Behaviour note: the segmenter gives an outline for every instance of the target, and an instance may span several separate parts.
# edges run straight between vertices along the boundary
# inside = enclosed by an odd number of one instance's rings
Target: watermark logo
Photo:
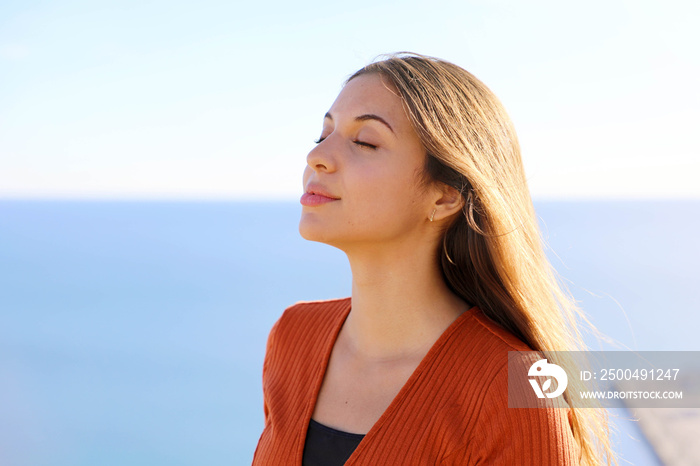
[[[561,395],[565,390],[568,383],[567,373],[562,368],[555,364],[547,362],[547,359],[541,359],[533,364],[528,371],[528,377],[542,376],[551,377],[546,379],[541,388],[536,378],[529,378],[529,381],[538,398],[553,398]],[[547,390],[551,387],[552,377],[557,380],[557,387],[555,391],[547,394]]]
[[[508,408],[601,408],[605,409],[626,408],[685,408],[700,409],[700,351],[508,351]]]

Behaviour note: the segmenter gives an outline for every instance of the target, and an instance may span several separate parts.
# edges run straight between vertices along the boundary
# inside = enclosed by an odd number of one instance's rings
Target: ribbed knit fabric
[[[477,306],[458,317],[440,336],[386,410],[360,443],[345,465],[470,465],[474,464],[505,465],[579,465],[579,448],[573,437],[568,417],[569,408],[508,408],[508,351],[531,351],[524,343],[486,317]],[[351,298],[297,303],[285,310],[270,332],[263,369],[263,384],[265,425],[254,456],[253,465],[301,465],[306,432],[337,336],[351,308]]]

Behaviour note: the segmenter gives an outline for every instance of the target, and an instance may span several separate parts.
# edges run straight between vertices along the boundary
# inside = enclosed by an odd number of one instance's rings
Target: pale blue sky
[[[256,198],[299,199],[305,158],[321,128],[322,118],[348,75],[382,53],[408,50],[448,59],[474,73],[498,95],[513,118],[520,138],[530,187],[535,198],[615,198],[700,197],[700,90],[700,7],[692,1],[481,1],[391,2],[387,1],[246,3],[215,0],[192,2],[155,0],[83,1],[33,1],[5,1],[0,4],[0,197]]]

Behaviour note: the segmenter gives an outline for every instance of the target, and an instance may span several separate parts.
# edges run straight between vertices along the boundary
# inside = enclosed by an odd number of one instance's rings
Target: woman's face
[[[305,239],[327,243],[346,251],[354,246],[404,241],[412,235],[417,239],[421,238],[432,210],[430,198],[418,186],[418,175],[423,169],[426,153],[405,112],[401,100],[386,81],[376,74],[360,75],[347,83],[324,118],[320,142],[308,155],[303,177],[305,194],[301,198],[302,210],[299,231]],[[336,200],[309,193],[321,190]]]

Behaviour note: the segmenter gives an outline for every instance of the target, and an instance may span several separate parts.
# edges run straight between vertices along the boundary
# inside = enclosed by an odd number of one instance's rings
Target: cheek
[[[412,210],[416,210],[416,186],[412,175],[403,170],[385,168],[372,167],[374,168],[360,172],[353,182],[357,189],[355,198],[359,204],[382,216],[390,215],[394,216],[399,215],[410,214]]]

